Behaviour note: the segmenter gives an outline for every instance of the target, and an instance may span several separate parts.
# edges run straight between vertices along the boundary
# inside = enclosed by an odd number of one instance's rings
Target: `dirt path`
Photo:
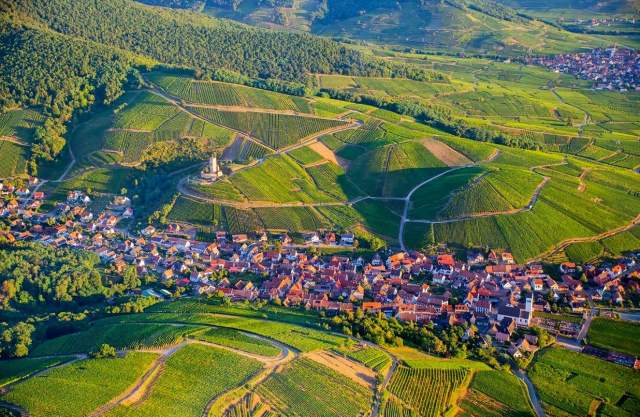
[[[153,362],[148,370],[130,387],[117,397],[105,404],[101,406],[88,415],[88,417],[98,417],[103,415],[120,405],[130,406],[142,402],[150,393],[153,386],[161,374],[164,366],[169,357],[187,344],[186,341],[173,346],[160,352],[160,356]],[[146,350],[149,352],[158,352],[154,350]]]
[[[438,159],[450,167],[466,165],[473,163],[469,158],[452,148],[448,145],[438,140],[431,138],[424,138],[421,142],[429,152],[430,152]]]
[[[25,147],[29,147],[30,145],[22,141],[18,138],[14,136],[0,136],[0,141],[4,141],[13,143],[17,145]]]
[[[304,357],[308,358],[325,366],[343,375],[357,383],[372,390],[376,387],[376,372],[359,363],[338,355],[329,351],[315,351],[310,353],[305,354]]]
[[[590,168],[583,168],[583,170],[580,176],[579,175],[579,180],[578,191],[580,192],[584,192],[586,189],[586,184],[584,181],[585,177],[588,175],[591,170]]]

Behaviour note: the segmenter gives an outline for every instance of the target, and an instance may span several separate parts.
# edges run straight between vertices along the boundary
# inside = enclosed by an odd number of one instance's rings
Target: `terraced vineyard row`
[[[418,417],[415,411],[411,409],[406,407],[398,400],[394,398],[389,398],[386,402],[384,406],[384,417]]]
[[[265,410],[265,405],[260,402],[260,398],[256,395],[252,393],[246,395],[238,402],[225,411],[222,417],[254,417],[258,416],[263,417],[268,417],[269,410]]]
[[[348,351],[344,352],[348,357],[359,362],[376,371],[380,371],[388,366],[391,362],[389,355],[382,350],[377,348],[367,346],[355,351]]]
[[[253,136],[272,148],[278,149],[296,143],[301,139],[315,133],[346,124],[342,121],[289,115],[254,112],[241,112],[221,111],[209,108],[193,107],[189,109],[216,124],[222,125]]]
[[[469,371],[465,368],[443,369],[418,369],[401,366],[396,369],[388,387],[389,391],[416,409],[422,417],[436,417],[441,415],[450,405],[453,392],[459,387],[467,376]]]
[[[182,99],[189,103],[228,106],[250,107],[280,110],[289,110],[306,113],[310,113],[311,109],[307,100],[302,98],[239,85],[220,82],[194,80],[184,76],[156,72],[149,75],[151,80],[169,93]]]

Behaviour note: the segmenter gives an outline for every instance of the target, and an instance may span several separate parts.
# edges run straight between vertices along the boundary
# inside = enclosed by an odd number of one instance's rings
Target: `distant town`
[[[384,314],[402,321],[430,322],[440,326],[463,325],[468,338],[480,334],[487,342],[501,346],[515,358],[530,357],[538,349],[536,337],[519,335],[516,329],[536,326],[547,330],[576,349],[631,367],[640,368],[640,361],[627,355],[579,345],[587,333],[596,306],[608,307],[637,306],[640,287],[640,253],[599,265],[578,265],[568,262],[562,263],[556,271],[545,271],[542,264],[518,265],[510,252],[486,249],[467,252],[466,259],[458,259],[444,248],[440,252],[432,254],[410,251],[376,253],[366,259],[357,255],[316,255],[318,248],[343,248],[345,254],[354,248],[354,235],[329,232],[310,233],[302,243],[296,243],[286,234],[255,233],[230,235],[222,231],[216,233],[214,242],[196,240],[195,228],[187,225],[170,224],[160,231],[150,225],[134,235],[117,226],[134,215],[129,199],[118,195],[101,213],[94,215],[89,209],[91,198],[81,191],[69,191],[66,199],[46,213],[39,212],[45,197],[36,178],[32,178],[24,186],[16,187],[8,182],[1,184],[0,216],[10,228],[0,231],[0,237],[9,242],[32,241],[56,247],[78,248],[94,253],[115,273],[121,273],[132,264],[140,276],[155,276],[158,285],[142,289],[142,295],[161,299],[175,297],[169,288],[181,288],[180,293],[227,298],[230,302],[265,300],[279,305],[316,310],[332,315],[359,310]]]
[[[598,48],[586,53],[573,53],[548,56],[540,56],[527,59],[527,63],[543,66],[552,71],[573,75],[580,79],[593,81],[593,88],[597,90],[613,90],[622,92],[635,91],[640,91],[640,52],[631,49],[625,48],[609,47],[611,48]]]

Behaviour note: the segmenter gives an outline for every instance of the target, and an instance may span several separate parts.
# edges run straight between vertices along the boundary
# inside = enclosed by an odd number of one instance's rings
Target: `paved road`
[[[540,401],[539,400],[536,390],[533,384],[528,377],[524,372],[520,370],[516,370],[515,373],[518,378],[525,383],[530,401],[537,416],[538,417],[545,417],[544,410]]]

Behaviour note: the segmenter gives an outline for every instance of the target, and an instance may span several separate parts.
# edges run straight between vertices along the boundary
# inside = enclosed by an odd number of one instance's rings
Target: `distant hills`
[[[363,41],[394,46],[431,50],[506,55],[529,53],[550,53],[580,49],[614,43],[622,43],[631,46],[636,45],[637,40],[623,39],[613,39],[568,33],[553,18],[556,9],[560,11],[573,10],[588,18],[590,13],[628,14],[638,12],[640,3],[636,0],[612,0],[608,1],[582,0],[562,0],[547,2],[528,0],[408,0],[396,1],[374,0],[262,0],[256,1],[232,0],[140,0],[148,4],[198,10],[213,16],[239,21],[250,25],[310,33],[347,40]]]

